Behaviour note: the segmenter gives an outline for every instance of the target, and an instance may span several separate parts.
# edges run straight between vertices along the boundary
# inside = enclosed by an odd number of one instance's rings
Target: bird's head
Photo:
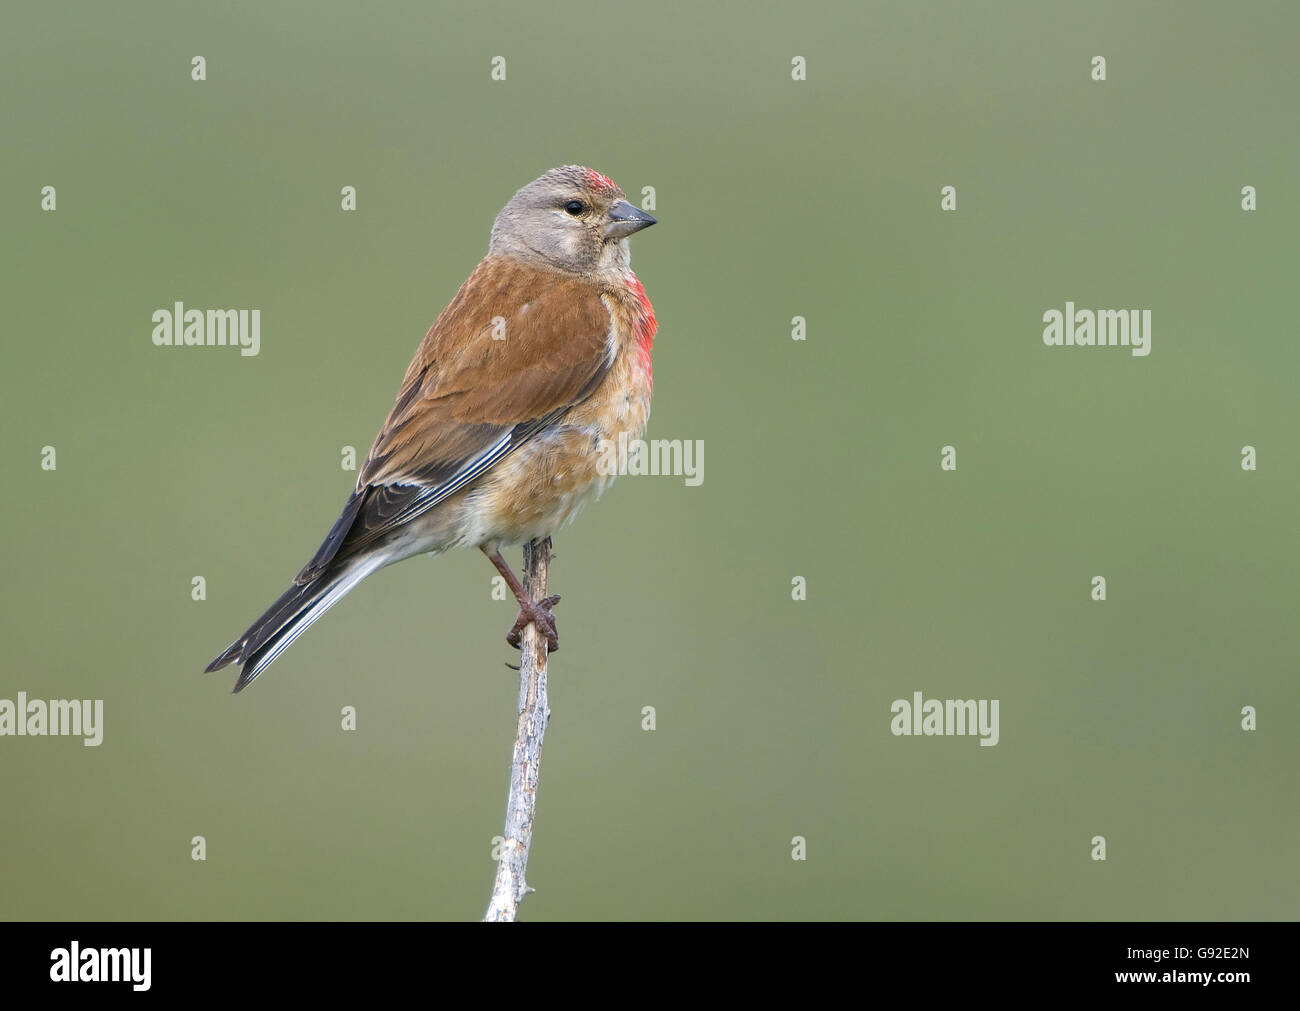
[[[589,168],[571,165],[552,169],[519,190],[498,215],[492,230],[489,255],[507,255],[532,263],[586,276],[599,276],[625,272],[631,260],[626,237],[657,222],[654,217],[628,203],[622,190],[610,179]]]

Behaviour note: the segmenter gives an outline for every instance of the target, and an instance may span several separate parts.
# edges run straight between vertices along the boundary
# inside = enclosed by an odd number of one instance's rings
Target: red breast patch
[[[636,298],[640,307],[640,311],[634,323],[634,330],[642,365],[648,375],[652,375],[651,355],[654,337],[657,331],[657,322],[652,305],[646,293],[643,285],[633,273],[629,272],[627,276],[627,282],[629,289]]]

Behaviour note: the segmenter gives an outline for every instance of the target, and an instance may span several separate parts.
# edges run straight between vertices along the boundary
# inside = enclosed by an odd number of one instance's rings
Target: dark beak
[[[656,223],[656,219],[647,213],[636,208],[624,200],[619,200],[610,208],[609,215],[610,221],[605,230],[605,236],[609,238],[622,239],[644,228]]]

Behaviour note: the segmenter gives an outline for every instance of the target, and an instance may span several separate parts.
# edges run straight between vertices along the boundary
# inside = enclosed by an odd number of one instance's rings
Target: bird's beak
[[[619,200],[609,210],[610,223],[606,226],[605,233],[606,238],[622,239],[644,228],[656,223],[656,218],[633,206],[624,200]]]

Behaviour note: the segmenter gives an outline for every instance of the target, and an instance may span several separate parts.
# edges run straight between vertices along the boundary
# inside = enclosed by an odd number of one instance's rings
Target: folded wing
[[[371,448],[354,491],[333,529],[295,581],[301,585],[318,577],[332,564],[351,556],[435,506],[482,475],[595,391],[613,362],[610,315],[597,286],[502,258],[482,262],[429,330],[407,372],[394,405]]]

